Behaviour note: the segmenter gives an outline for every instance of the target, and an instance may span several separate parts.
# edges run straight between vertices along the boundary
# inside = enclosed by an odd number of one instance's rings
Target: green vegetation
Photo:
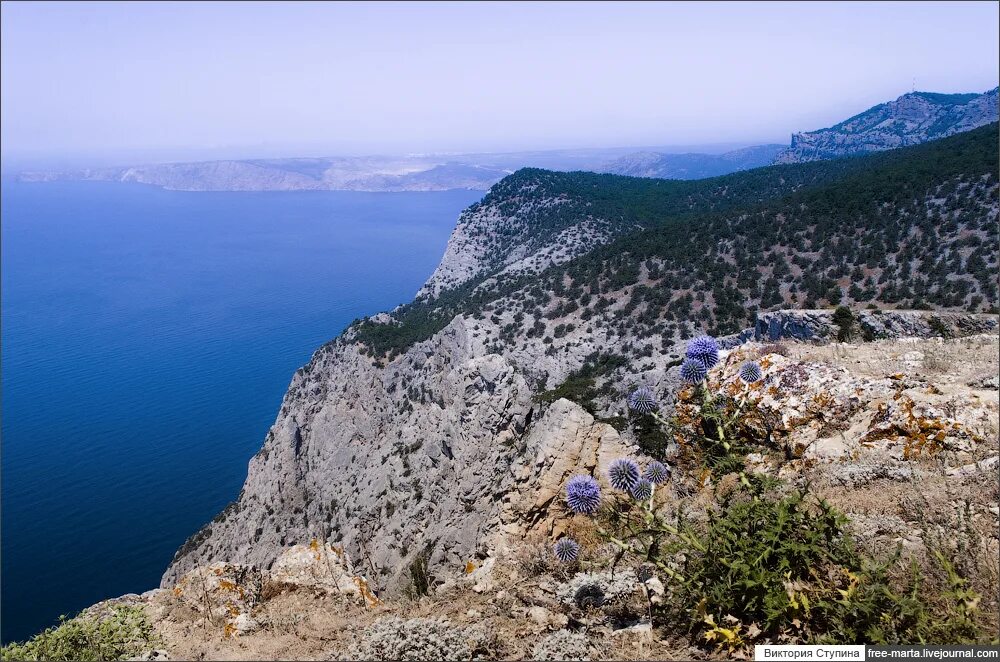
[[[977,596],[942,555],[937,556],[949,579],[949,586],[932,592],[917,568],[912,566],[903,580],[892,581],[889,570],[898,560],[898,554],[879,562],[858,549],[845,529],[847,518],[827,503],[804,492],[748,497],[739,491],[710,514],[707,524],[679,523],[678,527],[659,527],[663,535],[654,546],[642,547],[640,552],[657,566],[669,564],[676,589],[657,615],[660,620],[699,634],[707,641],[737,649],[757,638],[785,637],[797,642],[891,645],[910,643],[956,643],[987,642],[988,636],[979,624],[976,610]]]
[[[429,561],[432,549],[427,547],[414,556],[408,567],[409,580],[404,589],[404,595],[411,599],[418,599],[429,594],[432,580],[429,570]]]
[[[616,239],[568,262],[531,276],[478,277],[435,298],[420,298],[393,313],[394,323],[361,322],[352,326],[353,335],[374,356],[393,356],[437,332],[458,314],[522,321],[505,323],[499,344],[521,335],[549,337],[549,320],[557,327],[563,318],[609,328],[618,335],[640,339],[690,336],[699,329],[722,336],[750,325],[754,311],[788,307],[851,306],[916,307],[976,311],[992,310],[999,298],[995,276],[1000,246],[993,209],[996,204],[998,157],[997,124],[919,146],[855,158],[763,168],[700,181],[655,180],[586,173],[558,173],[526,168],[502,180],[472,211],[489,204],[505,215],[490,243],[498,270],[504,265],[498,256],[513,244],[543,245],[561,231],[587,218]]]
[[[155,638],[152,626],[142,607],[116,606],[106,618],[80,616],[64,621],[59,625],[48,629],[23,643],[12,643],[0,649],[0,658],[7,660],[99,661],[124,659],[136,656],[155,647]]]
[[[950,329],[946,326],[941,318],[937,316],[931,316],[928,321],[930,327],[939,337],[948,338],[952,336]]]
[[[846,306],[838,306],[835,310],[832,319],[833,323],[838,327],[837,338],[838,342],[847,342],[852,338],[854,331],[855,317],[852,311]]]
[[[959,93],[953,94],[926,92],[914,92],[915,95],[937,104],[947,106],[964,105],[981,95],[977,93]]]
[[[668,434],[653,416],[636,414],[630,411],[632,420],[632,430],[638,446],[643,453],[655,459],[666,461],[671,438]]]
[[[589,356],[583,366],[569,375],[560,385],[553,389],[541,393],[538,397],[538,401],[549,403],[561,398],[565,398],[575,402],[580,405],[590,413],[596,415],[595,398],[612,394],[609,386],[596,387],[596,379],[609,374],[626,363],[626,358],[617,355],[593,353]]]

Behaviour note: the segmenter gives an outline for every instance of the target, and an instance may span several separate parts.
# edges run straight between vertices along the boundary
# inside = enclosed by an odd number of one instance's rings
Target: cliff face
[[[774,163],[795,163],[848,156],[914,145],[971,130],[998,120],[998,87],[980,95],[951,95],[916,92],[904,95],[893,101],[876,106],[833,127],[811,132],[793,134],[790,147],[776,155]]]
[[[454,288],[480,277],[513,274],[538,273],[553,265],[561,264],[602,244],[629,228],[617,226],[609,219],[592,217],[584,212],[577,216],[571,213],[567,217],[567,221],[548,228],[541,228],[533,221],[540,215],[557,211],[560,206],[575,207],[567,196],[539,192],[537,184],[527,182],[514,190],[500,191],[462,213],[449,239],[444,256],[431,276],[418,293],[418,297],[436,297],[443,291]]]
[[[345,546],[376,588],[398,588],[399,577],[418,556],[426,556],[431,568],[457,571],[468,562],[488,557],[508,536],[521,537],[542,520],[550,532],[556,523],[546,513],[572,469],[591,469],[631,450],[610,426],[596,426],[594,419],[577,405],[564,400],[551,407],[534,430],[558,430],[558,434],[524,433],[541,414],[521,370],[510,360],[487,351],[470,321],[459,317],[443,331],[390,362],[376,367],[352,345],[343,341],[323,347],[293,378],[275,423],[258,454],[250,462],[247,480],[238,500],[187,542],[163,577],[162,586],[171,586],[182,574],[198,566],[221,560],[269,568],[284,547],[315,538]],[[534,495],[524,503],[519,494]]]
[[[498,543],[475,549],[490,555],[431,567],[441,585],[422,600],[397,600],[361,549],[358,557],[340,544],[304,537],[299,544],[273,548],[270,569],[212,560],[213,553],[179,559],[167,587],[94,605],[84,613],[97,616],[121,604],[142,607],[157,637],[145,644],[158,650],[139,659],[470,659],[470,646],[484,659],[527,659],[560,640],[548,659],[571,658],[572,636],[593,659],[645,659],[728,658],[727,652],[680,639],[675,631],[623,627],[620,613],[646,617],[650,599],[659,600],[669,579],[639,584],[627,559],[620,563],[609,554],[596,557],[595,567],[616,566],[614,573],[559,566],[551,560],[550,541],[565,532],[581,539],[593,522],[582,516],[570,517],[560,502],[566,476],[591,471],[601,478],[610,459],[635,452],[612,426],[597,421],[568,400],[556,400],[529,425],[499,483],[495,511],[452,516],[480,518],[479,536]],[[888,552],[902,545],[908,562],[926,563],[924,547],[944,530],[971,567],[994,568],[998,551],[996,490],[998,409],[996,333],[959,338],[893,339],[834,345],[807,342],[748,343],[726,351],[709,379],[720,392],[741,388],[737,369],[747,358],[761,362],[765,383],[753,396],[770,423],[768,445],[747,456],[748,467],[792,486],[805,486],[850,516],[850,532],[866,547]],[[710,494],[731,489],[724,479],[706,486],[700,477],[678,470],[663,489],[668,505],[695,519],[703,516]],[[969,586],[983,594],[980,610],[995,619],[997,608],[990,572],[969,574]],[[605,602],[583,608],[577,598],[583,585],[601,589]],[[823,318],[812,312],[782,311],[771,317],[811,320]],[[676,408],[681,417],[690,416],[698,406],[688,397]],[[224,519],[228,527],[247,515],[231,509]],[[368,548],[392,538],[376,533]],[[434,517],[421,525],[430,530],[442,524]],[[226,548],[217,556],[240,554],[236,546]],[[958,324],[962,316],[946,316],[945,323]],[[479,466],[468,471],[487,474],[490,467]],[[641,655],[629,644],[641,640]],[[203,564],[188,567],[197,556]]]
[[[677,391],[678,365],[686,338],[709,329],[719,335],[743,331],[753,323],[753,312],[800,306],[810,291],[844,300],[858,310],[873,301],[890,308],[900,283],[923,297],[941,296],[941,326],[887,310],[882,335],[934,335],[944,328],[959,336],[996,327],[995,316],[969,316],[960,311],[977,308],[978,273],[995,269],[996,186],[986,141],[983,161],[954,161],[939,154],[947,145],[918,147],[911,155],[871,157],[872,163],[829,163],[761,170],[704,182],[678,182],[527,170],[507,178],[461,217],[442,263],[413,303],[354,326],[323,348],[295,375],[261,451],[251,461],[239,499],[196,534],[177,553],[161,582],[167,588],[186,572],[217,560],[269,568],[286,547],[314,540],[343,546],[379,593],[401,589],[413,564],[425,559],[435,584],[491,559],[512,543],[538,533],[548,538],[565,524],[559,489],[578,470],[601,475],[615,455],[643,455],[642,437],[624,410],[623,395],[640,383],[652,385],[668,405]],[[761,338],[829,335],[829,313],[774,313],[758,318]],[[976,154],[978,135],[954,138],[962,155]],[[829,209],[851,210],[831,226]],[[753,335],[745,332],[727,340],[730,348]],[[929,180],[914,161],[937,171]],[[813,248],[824,245],[829,264]],[[868,197],[858,205],[859,185]]]
[[[283,546],[313,538],[346,544],[359,561],[379,573],[396,574],[408,560],[432,545],[433,563],[448,561],[455,567],[474,555],[485,521],[500,510],[494,499],[506,479],[516,443],[531,415],[531,394],[522,377],[501,357],[481,351],[465,320],[458,319],[446,330],[383,367],[376,367],[353,346],[342,342],[324,347],[295,375],[261,451],[250,462],[247,481],[238,501],[182,548],[164,577],[165,587],[186,570],[215,559],[269,566]]]

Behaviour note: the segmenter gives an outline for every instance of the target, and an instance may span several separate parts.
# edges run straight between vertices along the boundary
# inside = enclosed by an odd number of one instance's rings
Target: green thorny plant
[[[754,489],[752,481],[760,482],[761,476],[748,475],[745,471],[745,457],[748,451],[747,439],[759,435],[764,416],[752,396],[754,387],[763,379],[763,368],[754,361],[744,362],[739,369],[739,380],[728,393],[715,393],[709,384],[708,371],[719,362],[718,345],[712,337],[704,336],[691,341],[688,354],[681,366],[681,378],[693,387],[693,400],[698,410],[697,419],[691,421],[667,420],[656,411],[656,398],[647,387],[641,387],[628,398],[630,407],[639,417],[639,421],[647,417],[658,423],[667,435],[675,435],[684,427],[695,435],[693,450],[697,453],[705,467],[716,477],[732,473],[738,474],[740,482],[747,488]]]
[[[911,643],[963,643],[982,640],[976,614],[979,598],[944,556],[936,554],[951,587],[935,595],[922,587],[923,578],[914,563],[902,589],[892,583],[889,570],[900,561],[901,547],[887,560],[879,562],[859,551],[846,529],[847,517],[806,488],[783,494],[774,490],[774,483],[743,472],[742,446],[731,432],[739,427],[749,402],[748,387],[720,407],[723,397],[712,393],[706,381],[707,367],[690,366],[684,378],[695,385],[701,402],[701,448],[711,469],[720,471],[739,462],[739,485],[708,511],[706,521],[690,521],[679,508],[674,514],[657,502],[657,477],[664,466],[652,461],[642,475],[635,460],[619,459],[612,463],[607,477],[618,493],[602,506],[599,484],[591,476],[576,476],[567,484],[567,503],[574,512],[600,516],[597,533],[617,550],[615,565],[624,557],[660,571],[671,586],[651,616],[673,622],[713,644],[736,649],[754,641],[896,644]],[[652,390],[643,386],[628,397],[629,408],[669,425],[656,411],[656,400]],[[740,367],[740,378],[746,386],[762,379],[761,366],[749,361]],[[576,559],[578,544],[564,538],[555,551],[562,560]]]
[[[731,401],[724,396],[713,394],[705,381],[695,386],[696,392],[695,396],[700,402],[700,434],[697,439],[697,445],[703,456],[705,462],[714,475],[724,475],[730,473],[738,473],[741,483],[748,488],[752,488],[744,467],[744,458],[747,452],[746,446],[736,433],[750,404],[749,385],[743,385],[738,395]]]
[[[621,494],[607,500],[599,515],[597,533],[617,550],[615,564],[624,557],[652,567],[669,580],[668,598],[650,612],[659,622],[676,624],[716,645],[738,648],[757,640],[854,644],[965,643],[983,640],[977,620],[978,596],[941,553],[935,555],[947,574],[950,588],[937,595],[928,595],[921,574],[914,563],[902,589],[893,585],[888,572],[900,562],[901,546],[889,559],[879,562],[861,553],[846,530],[847,517],[826,501],[811,494],[807,488],[783,495],[740,488],[710,512],[705,522],[691,521],[681,511],[671,516],[657,499],[655,487],[648,498],[637,500]]]

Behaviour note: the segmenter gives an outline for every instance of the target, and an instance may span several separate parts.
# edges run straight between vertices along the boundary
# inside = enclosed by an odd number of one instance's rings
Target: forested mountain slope
[[[490,315],[504,321],[503,340],[509,341],[536,328],[538,334],[572,315],[592,325],[615,325],[623,335],[686,334],[698,327],[713,333],[732,333],[749,325],[756,310],[849,304],[979,311],[994,310],[997,302],[997,124],[921,146],[857,158],[772,167],[695,182],[640,179],[609,175],[522,170],[504,179],[479,203],[465,212],[447,250],[461,245],[476,265],[461,272],[449,270],[448,254],[416,301],[395,311],[391,323],[362,322],[353,331],[376,355],[399,351],[439,330],[456,314]],[[510,270],[511,263],[552,246],[564,248],[565,259],[533,269]],[[586,226],[598,229],[602,240],[567,245],[566,233]]]

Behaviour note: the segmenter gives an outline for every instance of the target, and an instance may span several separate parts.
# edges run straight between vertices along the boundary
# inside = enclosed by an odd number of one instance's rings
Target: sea
[[[144,185],[101,182],[3,183],[0,187],[0,403],[0,638],[4,643],[25,638],[102,599],[154,589],[178,546],[238,496],[251,457],[260,447],[294,371],[353,320],[409,301],[437,264],[460,211],[483,195],[475,191],[392,193],[330,192],[175,192]]]

